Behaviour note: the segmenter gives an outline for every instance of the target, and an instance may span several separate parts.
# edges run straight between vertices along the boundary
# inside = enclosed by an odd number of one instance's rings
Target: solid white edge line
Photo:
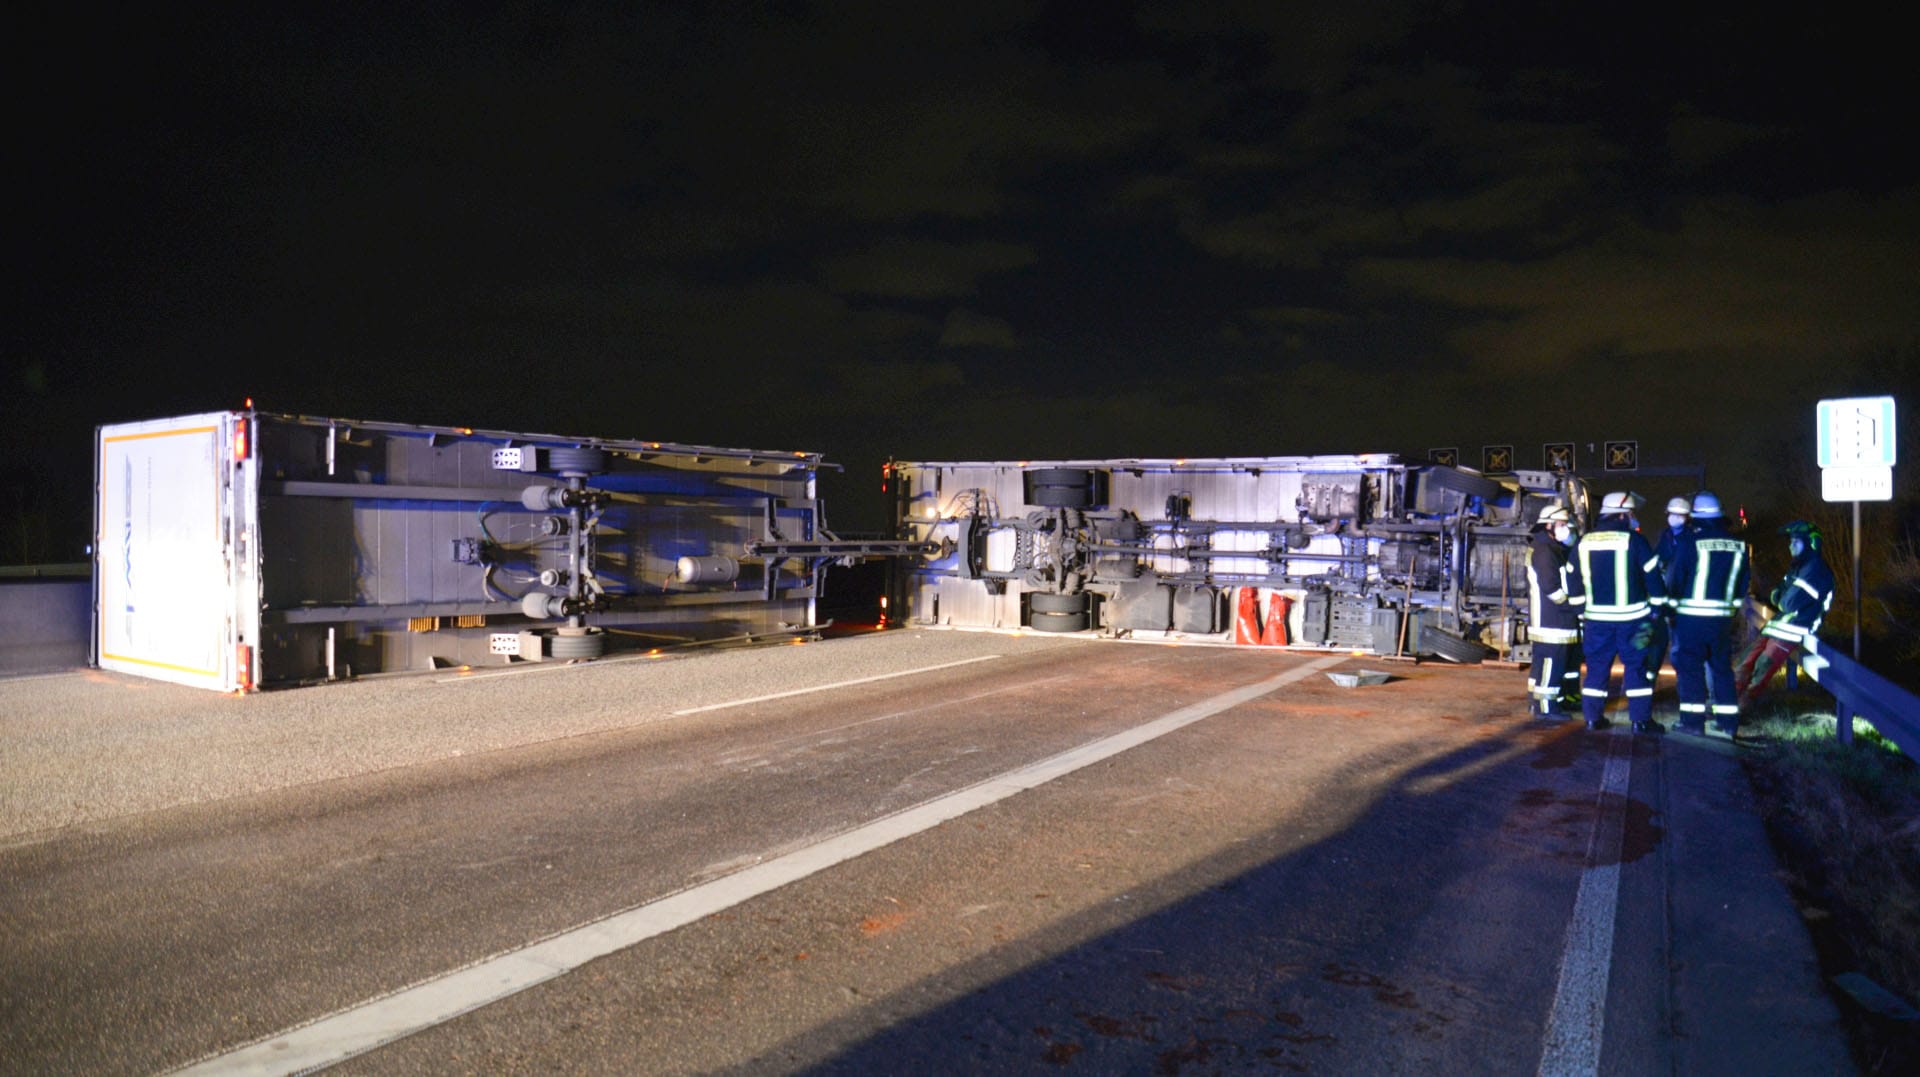
[[[1609,753],[1601,783],[1595,826],[1568,927],[1555,995],[1548,1018],[1538,1073],[1544,1077],[1570,1077],[1597,1074],[1604,1040],[1605,1011],[1617,910],[1621,853],[1624,835],[1624,800],[1628,792],[1632,758],[1632,736],[1617,735],[1609,739]],[[1618,797],[1610,804],[1607,794]]]
[[[822,685],[672,711],[672,716],[681,716],[746,705],[913,675],[986,661],[999,659],[1001,655],[987,655],[908,670],[880,674]]]
[[[1045,783],[1262,696],[1347,659],[1344,655],[1324,658],[1182,708],[1132,728],[1077,747],[873,821],[785,855],[558,934],[198,1062],[175,1072],[182,1075],[296,1073],[325,1067],[443,1023],[640,942],[665,933]]]

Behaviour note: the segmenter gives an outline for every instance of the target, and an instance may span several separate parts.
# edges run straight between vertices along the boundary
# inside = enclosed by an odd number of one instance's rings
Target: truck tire
[[[1084,593],[1066,595],[1047,592],[1029,592],[1029,608],[1034,613],[1064,614],[1085,613],[1089,608],[1089,596]]]
[[[603,450],[592,448],[553,447],[546,450],[548,470],[561,473],[589,474],[605,470],[607,462],[606,454]]]
[[[550,637],[550,657],[556,660],[599,658],[605,653],[605,634],[598,631],[590,631],[582,635],[558,634]]]
[[[1023,479],[1026,503],[1048,508],[1084,509],[1097,507],[1099,501],[1102,475],[1089,469],[1067,468],[1042,468],[1024,472]]]
[[[1476,664],[1485,660],[1494,651],[1475,641],[1471,641],[1435,628],[1427,627],[1421,637],[1422,643],[1435,654],[1450,661],[1463,664]]]
[[[1088,628],[1090,619],[1088,613],[1064,613],[1032,612],[1030,616],[1030,627],[1039,632],[1062,633],[1083,631]]]

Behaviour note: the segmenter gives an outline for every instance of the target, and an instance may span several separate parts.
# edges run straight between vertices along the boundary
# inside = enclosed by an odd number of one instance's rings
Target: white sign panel
[[[1865,501],[1891,501],[1893,494],[1892,468],[1884,466],[1857,466],[1853,467],[1827,467],[1822,469],[1822,495],[1824,500],[1830,502]]]
[[[1823,400],[1818,403],[1817,420],[1817,456],[1819,467],[1826,468],[1892,467],[1895,462],[1895,402],[1892,396]]]

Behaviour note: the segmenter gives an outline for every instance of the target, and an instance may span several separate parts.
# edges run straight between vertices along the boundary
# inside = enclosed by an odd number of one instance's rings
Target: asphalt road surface
[[[430,677],[231,699],[96,674],[0,685],[10,836],[0,848],[0,1070],[17,1073],[284,1072],[335,1062],[343,1073],[654,1072],[1524,1073],[1843,1072],[1850,1068],[1835,1017],[1725,748],[1528,721],[1518,671],[1319,656],[918,631],[771,650],[531,671],[482,683]],[[1325,671],[1388,668],[1390,683],[1342,689]],[[245,774],[249,754],[270,762],[271,778]]]

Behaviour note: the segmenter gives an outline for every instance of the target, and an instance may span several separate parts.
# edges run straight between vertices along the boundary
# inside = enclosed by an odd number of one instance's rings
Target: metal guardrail
[[[1853,739],[1853,717],[1863,718],[1909,757],[1920,758],[1920,697],[1895,684],[1863,665],[1841,650],[1823,647],[1817,638],[1808,637],[1800,664],[1813,679],[1834,696],[1839,705],[1836,716],[1839,740],[1850,745]]]
[[[91,573],[91,563],[87,562],[69,563],[19,565],[0,566],[0,579],[87,579]]]

